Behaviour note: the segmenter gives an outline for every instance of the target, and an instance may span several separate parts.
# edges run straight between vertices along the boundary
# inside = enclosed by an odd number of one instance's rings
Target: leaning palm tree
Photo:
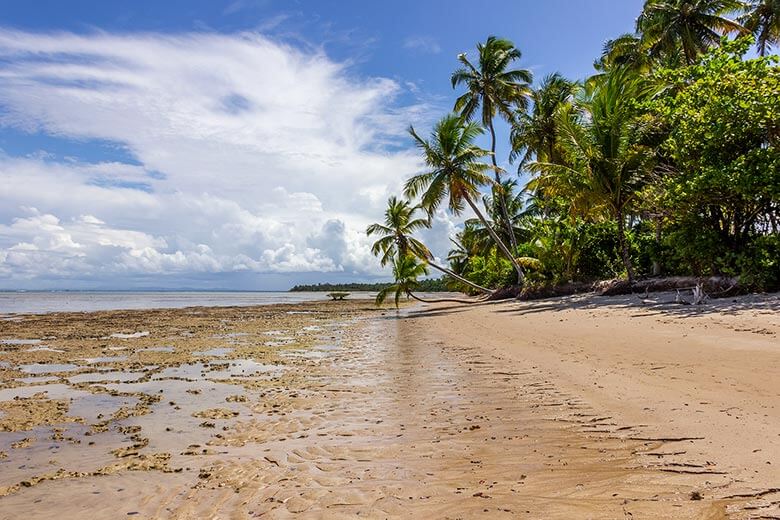
[[[744,6],[740,0],[646,0],[643,10],[636,22],[636,28],[649,50],[651,56],[658,57],[681,48],[687,65],[693,64],[700,55],[707,52],[710,48],[718,45],[723,35],[736,32],[745,33],[746,29],[737,22],[725,16],[738,11]]]
[[[532,92],[531,97],[534,106],[530,112],[524,111],[518,115],[517,120],[511,131],[512,153],[510,160],[520,159],[518,170],[522,170],[525,164],[534,158],[539,161],[560,163],[562,158],[557,141],[556,115],[561,106],[571,102],[577,84],[556,73],[546,76],[540,86]]]
[[[527,218],[526,211],[526,204],[527,193],[525,189],[521,190],[516,190],[517,180],[504,180],[500,187],[494,186],[492,194],[484,195],[482,201],[486,217],[500,239],[507,243],[509,238],[506,231],[510,226],[516,236],[525,241],[529,236],[525,226]],[[482,250],[483,254],[496,247],[486,228],[479,219],[475,218],[465,222],[474,236],[475,243],[483,245]],[[503,197],[505,201],[509,218],[508,226],[505,221],[498,202]]]
[[[368,236],[379,235],[379,239],[373,244],[371,251],[376,256],[381,255],[380,262],[383,267],[395,257],[411,255],[422,260],[435,269],[477,290],[487,294],[493,294],[491,290],[473,283],[450,270],[435,263],[433,255],[427,247],[420,241],[411,236],[415,231],[429,227],[429,219],[416,218],[415,214],[419,207],[411,205],[409,201],[401,200],[393,196],[388,199],[388,205],[385,211],[385,219],[383,224],[375,223],[369,226],[366,231]]]
[[[593,216],[604,213],[616,222],[621,255],[629,280],[634,280],[634,272],[629,253],[625,228],[627,213],[635,202],[650,172],[654,155],[652,149],[637,142],[634,135],[636,117],[635,104],[651,94],[651,87],[646,80],[626,69],[613,69],[586,94],[584,98],[558,113],[559,137],[566,160],[564,164],[537,161],[530,164],[528,168],[540,175],[529,184],[532,189],[541,189],[554,196],[561,196],[570,201],[570,211],[575,215]]]
[[[398,308],[401,296],[405,296],[424,303],[441,303],[445,302],[464,303],[472,304],[474,301],[451,298],[428,299],[424,299],[414,294],[414,292],[419,286],[418,278],[428,274],[427,265],[418,261],[418,259],[410,255],[398,255],[393,262],[393,268],[394,282],[390,285],[384,288],[378,293],[375,301],[377,305],[381,305],[393,293],[395,306]]]
[[[429,140],[424,140],[410,127],[410,133],[422,152],[429,171],[410,178],[405,185],[405,195],[412,199],[421,196],[421,206],[431,214],[447,199],[449,209],[456,215],[461,213],[467,204],[482,222],[496,244],[511,262],[517,273],[518,285],[524,281],[524,272],[512,253],[492,228],[475,201],[479,194],[479,188],[491,182],[489,176],[485,173],[489,166],[479,160],[490,153],[474,145],[474,139],[483,132],[482,128],[474,122],[466,122],[455,114],[450,114],[441,119],[436,125]]]
[[[459,54],[458,59],[463,66],[451,75],[452,88],[464,83],[469,90],[456,99],[454,110],[458,112],[466,119],[471,120],[480,110],[480,117],[483,126],[489,130],[491,138],[491,157],[496,183],[500,185],[501,177],[496,158],[496,136],[493,121],[497,114],[509,122],[513,122],[516,108],[527,109],[529,95],[531,91],[532,73],[526,69],[516,69],[508,70],[512,62],[521,58],[521,53],[510,40],[489,36],[485,43],[477,43],[478,57],[477,65],[471,64],[465,53]],[[512,232],[508,230],[513,251],[517,246],[516,240]]]
[[[758,51],[761,56],[765,56],[769,47],[780,45],[780,0],[750,0],[745,8],[745,12],[739,19],[746,29],[752,32],[756,38],[756,44]]]

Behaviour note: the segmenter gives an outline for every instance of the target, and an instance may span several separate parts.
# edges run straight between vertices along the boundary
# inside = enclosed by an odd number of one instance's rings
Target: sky
[[[425,136],[437,119],[451,110],[456,94],[448,81],[462,51],[474,56],[475,45],[491,34],[511,39],[524,55],[517,66],[531,69],[537,82],[554,71],[574,79],[588,76],[605,40],[631,30],[642,0],[515,0],[478,3],[471,0],[392,1],[137,0],[133,2],[32,0],[3,3],[0,19],[0,289],[195,289],[284,290],[297,283],[384,280],[390,275],[370,253],[371,238],[365,236],[366,225],[381,219],[387,197],[400,192],[404,180],[424,168],[406,130],[410,124]],[[421,237],[438,257],[446,257],[450,238],[464,219],[441,211]],[[508,171],[507,127],[499,124],[497,156]]]

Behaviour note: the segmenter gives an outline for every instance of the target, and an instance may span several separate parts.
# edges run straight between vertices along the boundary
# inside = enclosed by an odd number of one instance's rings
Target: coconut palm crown
[[[382,266],[387,265],[397,255],[405,256],[410,253],[420,258],[426,259],[431,257],[431,253],[423,243],[411,236],[414,232],[429,226],[428,218],[415,218],[415,212],[418,208],[406,200],[400,200],[393,195],[388,201],[383,224],[377,223],[371,224],[366,231],[368,236],[377,235],[381,236],[372,246],[371,252],[376,256],[381,255],[380,262]]]
[[[636,22],[637,33],[641,34],[651,56],[657,57],[681,49],[688,65],[693,64],[699,56],[720,43],[723,35],[733,33],[745,33],[746,29],[737,22],[725,17],[729,14],[739,11],[744,6],[740,0],[646,0],[643,10]]]

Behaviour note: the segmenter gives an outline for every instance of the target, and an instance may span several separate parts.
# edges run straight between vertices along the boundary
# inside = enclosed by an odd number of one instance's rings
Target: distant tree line
[[[393,285],[392,283],[344,283],[340,284],[322,283],[316,284],[299,284],[290,289],[290,292],[344,292],[355,291],[378,292],[382,291]],[[450,282],[444,277],[436,279],[425,279],[419,280],[417,290],[423,292],[444,292],[452,290],[446,285]]]

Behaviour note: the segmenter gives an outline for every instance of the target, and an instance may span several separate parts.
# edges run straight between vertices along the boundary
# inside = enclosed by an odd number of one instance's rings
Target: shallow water
[[[9,345],[35,345],[41,343],[41,339],[21,339],[13,338],[11,339],[6,339],[0,340],[0,344]]]
[[[141,332],[127,333],[113,333],[108,337],[115,339],[134,339],[148,336],[150,332],[146,331],[139,331]]]
[[[25,352],[37,352],[41,351],[46,352],[52,352],[63,353],[64,351],[65,350],[57,349],[45,346],[38,346],[25,350]]]
[[[25,313],[39,314],[53,312],[85,312],[109,310],[200,307],[246,306],[298,303],[330,300],[326,293],[310,292],[152,292],[31,292],[0,292],[0,314]],[[364,292],[353,292],[348,299],[365,299],[374,298],[376,293]],[[2,319],[16,319],[11,316],[6,316]]]
[[[52,373],[72,371],[80,368],[76,365],[72,364],[44,363],[33,363],[31,364],[19,365],[19,369],[23,372],[33,374]]]
[[[88,358],[84,358],[80,360],[90,364],[99,364],[117,362],[126,361],[129,357],[125,355],[120,355],[118,356],[103,356]]]
[[[161,346],[159,347],[153,347],[138,349],[137,352],[165,352],[170,353],[175,351],[175,348],[172,346]],[[121,348],[124,349],[124,347]]]
[[[83,383],[92,383],[108,381],[121,382],[135,381],[146,376],[146,372],[134,372],[112,371],[105,371],[103,372],[92,372],[75,375],[67,378],[68,382],[76,384]]]

